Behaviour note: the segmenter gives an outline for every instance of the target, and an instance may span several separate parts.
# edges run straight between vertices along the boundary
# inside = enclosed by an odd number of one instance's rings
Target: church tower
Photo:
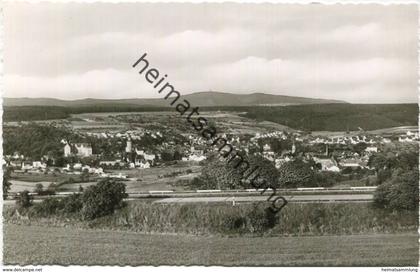
[[[132,143],[131,138],[128,138],[126,145],[125,152],[129,154],[132,153]]]

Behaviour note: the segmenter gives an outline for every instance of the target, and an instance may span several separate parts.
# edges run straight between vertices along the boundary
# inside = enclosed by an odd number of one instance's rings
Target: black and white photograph
[[[419,42],[419,9],[417,3],[356,3],[214,2],[3,1],[1,11],[2,182],[2,271],[94,271],[92,266],[109,267],[110,271],[149,271],[146,267],[178,266],[219,267],[227,270],[247,268],[308,269],[295,271],[322,271],[328,267],[365,269],[384,272],[416,271],[419,264],[419,132],[418,124]]]

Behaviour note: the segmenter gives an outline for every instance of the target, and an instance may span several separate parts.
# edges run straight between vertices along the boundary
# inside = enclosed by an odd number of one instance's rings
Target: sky
[[[99,98],[113,99],[122,98],[160,98],[160,94],[131,65],[146,52],[150,68],[157,68],[161,74],[167,74],[167,80],[182,94],[206,91],[216,91],[243,94],[258,92],[273,94],[343,100],[352,103],[393,103],[418,102],[417,85],[418,78],[417,37],[418,12],[416,5],[324,5],[246,4],[224,3],[215,4],[167,3],[128,3],[124,4],[100,3],[89,4],[77,3],[45,3],[5,2],[4,7],[4,97],[48,97],[64,99]]]

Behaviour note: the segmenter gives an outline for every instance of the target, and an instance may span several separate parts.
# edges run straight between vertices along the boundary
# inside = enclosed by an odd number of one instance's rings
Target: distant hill
[[[266,94],[262,93],[242,94],[235,94],[219,92],[202,92],[183,96],[194,105],[203,106],[210,106],[208,107],[217,106],[284,106],[288,105],[311,104],[320,104],[343,103],[347,102],[337,100],[317,99],[311,98],[277,95]]]
[[[181,96],[195,106],[205,106],[209,107],[222,106],[283,106],[290,105],[313,104],[347,103],[346,102],[337,100],[319,99],[279,95],[274,95],[261,93],[243,94],[236,94],[220,92],[201,92]],[[115,105],[163,107],[169,106],[169,101],[162,98],[154,99],[142,99],[138,98],[128,99],[95,99],[63,100],[51,98],[4,98],[4,106],[49,106],[72,107],[99,106],[115,106]]]
[[[243,112],[242,116],[248,118],[255,119],[261,122],[266,121],[270,121],[295,129],[307,131],[352,131],[363,130],[368,131],[389,128],[407,126],[417,126],[418,114],[418,104],[361,104],[333,103],[331,104],[306,104],[282,106],[203,106],[201,107],[202,111],[228,111]],[[141,105],[118,103],[95,103],[90,105],[85,103],[78,106],[45,106],[5,106],[3,116],[4,122],[17,121],[27,121],[57,119],[65,119],[69,117],[73,114],[99,112],[148,112],[173,111],[173,108],[166,106],[165,107]],[[222,104],[223,101],[210,101],[210,104],[218,103]],[[253,103],[252,99],[241,103]]]

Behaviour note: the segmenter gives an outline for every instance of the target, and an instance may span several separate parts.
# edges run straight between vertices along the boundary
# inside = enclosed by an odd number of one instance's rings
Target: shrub
[[[390,180],[380,185],[375,193],[374,198],[374,204],[376,207],[388,209],[393,210],[414,210],[418,209],[419,197],[419,192],[418,181],[419,175],[418,170],[414,170],[403,173],[400,173],[391,178]]]
[[[39,183],[35,185],[35,190],[33,191],[39,195],[42,195],[43,193],[43,185],[40,183]]]
[[[125,190],[125,184],[119,182],[104,180],[96,184],[88,187],[83,194],[82,199],[83,206],[81,211],[83,219],[92,219],[113,213],[115,209],[121,208],[123,205],[123,198],[127,197]]]
[[[287,162],[281,165],[279,171],[281,187],[293,187],[306,186],[311,183],[314,178],[314,171],[310,168],[310,164],[306,163],[301,158],[296,160]]]
[[[2,168],[4,169],[3,176],[3,199],[5,200],[7,197],[8,193],[10,189],[11,183],[9,181],[11,173],[11,171],[12,171],[10,167],[5,167],[7,168]]]
[[[32,196],[28,193],[30,192],[26,190],[22,192],[21,192],[16,200],[16,204],[19,209],[23,208],[27,208],[31,206],[32,204]]]
[[[199,203],[173,204],[165,204],[142,201],[130,201],[126,207],[116,211],[111,215],[101,217],[83,224],[91,228],[127,230],[142,232],[161,233],[219,234],[226,235],[241,235],[245,234],[260,235],[278,235],[282,236],[301,235],[338,235],[418,231],[418,212],[405,210],[392,212],[388,210],[372,208],[369,203],[322,203],[306,204],[292,203],[274,216],[263,211],[270,205],[268,203],[235,205]],[[3,214],[4,220],[16,220],[14,212],[7,212],[15,208],[7,206]],[[68,222],[68,217],[55,218],[51,221],[40,221],[41,223],[48,222],[54,224]],[[270,228],[270,221],[275,222],[274,227]],[[73,223],[80,224],[80,220]]]
[[[245,217],[246,221],[249,225],[248,229],[249,229],[250,232],[258,233],[262,233],[274,227],[278,222],[278,218],[275,213],[274,213],[267,207],[262,206],[264,205],[254,204],[250,211],[246,213]]]
[[[47,190],[44,193],[48,195],[52,195],[56,193],[57,185],[53,182],[54,183],[50,183],[48,187],[47,186]]]
[[[83,205],[82,200],[82,195],[77,194],[73,194],[64,198],[62,201],[64,204],[63,211],[66,213],[73,213],[78,212],[82,209]]]
[[[377,183],[380,184],[384,183],[385,181],[391,177],[392,173],[390,169],[382,169],[378,171],[377,178]]]
[[[34,208],[35,213],[42,216],[48,216],[56,214],[57,212],[63,208],[63,202],[56,198],[48,198],[46,199],[45,199],[41,202],[35,205]]]
[[[182,204],[166,204],[150,203],[142,201],[132,201],[124,208],[109,216],[99,218],[90,223],[95,227],[102,228],[129,229],[134,231],[145,232],[178,233],[238,235],[249,234],[259,235],[263,234],[282,235],[286,236],[293,235],[337,235],[371,233],[385,233],[412,230],[418,230],[418,214],[413,211],[404,211],[392,212],[380,209],[374,209],[367,203],[338,203],[290,204],[278,214],[266,214],[265,210],[269,205],[268,203],[235,205],[194,203]]]

